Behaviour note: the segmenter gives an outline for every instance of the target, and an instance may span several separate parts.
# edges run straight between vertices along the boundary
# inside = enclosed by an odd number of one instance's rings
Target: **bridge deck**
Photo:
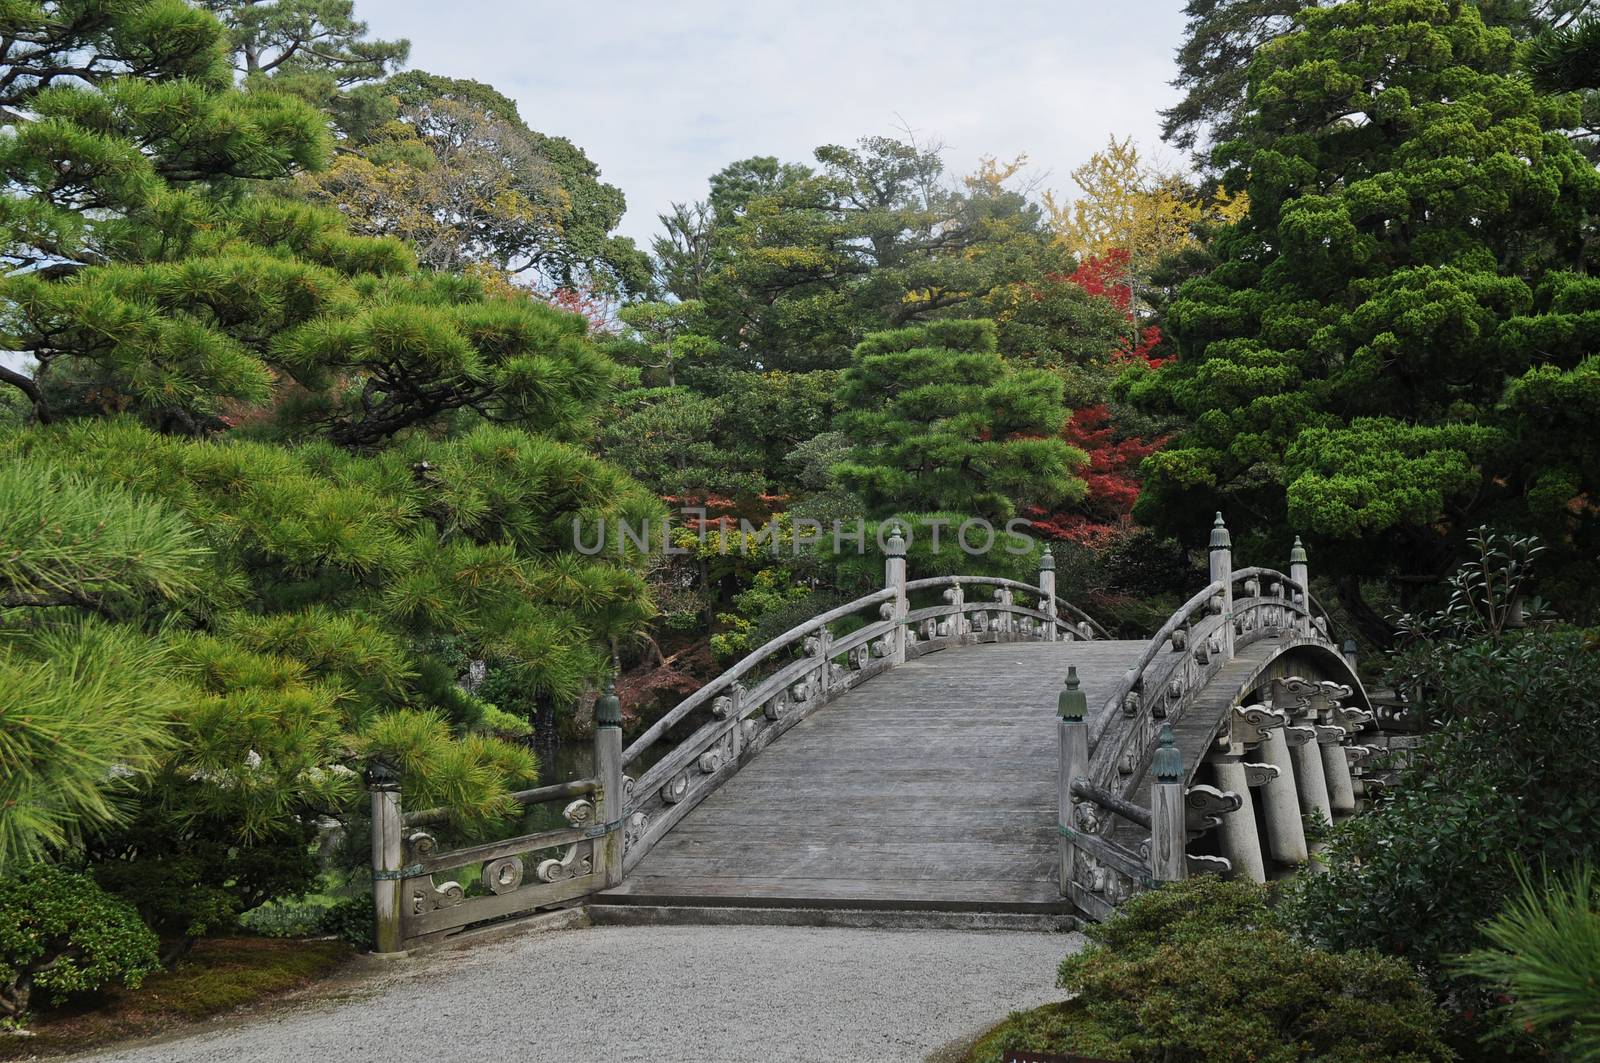
[[[595,897],[600,903],[1039,911],[1070,911],[1054,883],[1057,753],[1054,723],[1056,697],[1070,664],[1077,666],[1093,714],[1144,647],[1143,641],[981,644],[927,654],[870,681],[814,713],[749,762],[658,843],[618,887]]]

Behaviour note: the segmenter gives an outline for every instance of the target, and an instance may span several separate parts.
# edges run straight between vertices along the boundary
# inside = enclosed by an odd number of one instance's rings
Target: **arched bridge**
[[[1288,571],[1235,567],[1220,515],[1212,535],[1209,581],[1148,640],[1113,640],[1086,614],[1057,597],[1048,554],[1036,584],[967,575],[908,580],[903,541],[890,539],[884,588],[818,616],[757,649],[622,747],[619,708],[610,694],[597,705],[596,776],[519,793],[524,805],[563,801],[567,827],[440,852],[435,837],[443,810],[404,811],[393,777],[373,773],[373,856],[379,950],[394,951],[485,921],[586,899],[593,904],[1076,913],[1102,919],[1134,891],[1203,871],[1262,879],[1308,862],[1304,815],[1330,819],[1352,812],[1364,787],[1362,761],[1376,751],[1357,737],[1374,726],[1372,707],[1310,586],[1298,541]]]

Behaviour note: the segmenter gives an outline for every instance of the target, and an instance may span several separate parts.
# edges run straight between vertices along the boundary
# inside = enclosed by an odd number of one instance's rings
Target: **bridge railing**
[[[525,790],[509,795],[513,804],[526,811],[541,805],[566,802],[561,814],[568,826],[442,851],[430,829],[450,822],[449,809],[402,810],[399,773],[382,760],[369,765],[367,784],[371,793],[372,867],[375,919],[375,951],[396,953],[466,926],[562,904],[622,881],[621,815],[623,794],[620,738],[621,712],[610,683],[597,703],[594,745],[596,776]]]
[[[1226,582],[1218,580],[1207,585],[1176,610],[1105,699],[1090,736],[1088,776],[1096,786],[1109,786],[1120,776],[1134,774],[1154,748],[1156,721],[1181,712],[1183,693],[1203,685],[1226,661],[1225,629],[1228,623],[1225,602]]]
[[[1043,554],[1036,585],[998,577],[951,575],[907,581],[904,539],[896,528],[887,543],[884,587],[812,618],[760,646],[678,704],[622,748],[620,707],[610,683],[596,706],[595,777],[522,791],[512,798],[522,808],[562,802],[567,826],[441,852],[428,827],[449,823],[448,809],[403,810],[397,771],[376,762],[369,772],[373,830],[372,850],[377,952],[396,952],[473,924],[563,904],[618,884],[659,839],[754,755],[812,712],[883,671],[927,652],[973,642],[1105,638],[1107,632],[1084,612],[1056,595],[1052,555]]]
[[[1286,740],[1269,734],[1292,719],[1292,714],[1261,706],[1234,708],[1227,720],[1227,778],[1244,780],[1236,790],[1186,785],[1197,764],[1186,766],[1173,738],[1198,696],[1241,649],[1266,637],[1332,646],[1332,620],[1310,591],[1305,551],[1297,538],[1287,574],[1264,566],[1233,570],[1230,535],[1218,514],[1209,549],[1210,582],[1174,612],[1106,696],[1091,723],[1085,698],[1072,674],[1061,697],[1058,739],[1062,755],[1058,779],[1061,892],[1094,916],[1106,915],[1125,891],[1188,876],[1191,867],[1227,870],[1228,859],[1186,855],[1189,831],[1208,828],[1248,807],[1248,786],[1264,786],[1281,774],[1293,780]],[[1323,728],[1292,728],[1294,741],[1342,742],[1351,731],[1324,723]],[[1299,825],[1292,780],[1274,791],[1275,810]],[[1347,777],[1345,749],[1329,755],[1329,788]],[[1259,749],[1265,741],[1277,763],[1244,763],[1243,751]],[[1354,669],[1353,643],[1346,643],[1342,657]],[[1211,738],[1210,722],[1188,741]],[[1149,808],[1138,790],[1150,778]],[[1278,851],[1292,855],[1297,845],[1286,841]],[[1279,821],[1278,834],[1293,833]]]

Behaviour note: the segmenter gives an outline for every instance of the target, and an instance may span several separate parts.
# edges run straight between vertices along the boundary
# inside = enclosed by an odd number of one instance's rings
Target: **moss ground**
[[[332,975],[350,959],[354,951],[341,941],[252,938],[202,939],[174,970],[154,973],[137,989],[117,989],[56,1007],[39,1009],[28,1027],[33,1036],[0,1036],[0,1059],[21,1059],[80,1051],[124,1039],[154,1035],[239,1008],[268,1001]]]

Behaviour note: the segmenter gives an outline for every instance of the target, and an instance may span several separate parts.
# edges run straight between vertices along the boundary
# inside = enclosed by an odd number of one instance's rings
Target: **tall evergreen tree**
[[[1251,107],[1248,100],[1249,66],[1260,50],[1298,28],[1294,17],[1307,8],[1319,6],[1318,0],[1187,0],[1184,10],[1187,20],[1184,39],[1177,51],[1178,74],[1171,84],[1184,92],[1180,101],[1162,112],[1164,140],[1190,152],[1202,167],[1210,167],[1212,151],[1237,139],[1243,133]],[[1488,25],[1507,28],[1521,40],[1568,26],[1592,7],[1594,0],[1476,0],[1475,5]]]
[[[1376,638],[1388,628],[1360,599],[1358,576],[1386,576],[1412,587],[1450,570],[1459,537],[1492,514],[1557,530],[1579,556],[1594,557],[1598,525],[1585,514],[1595,455],[1583,439],[1561,440],[1584,458],[1551,470],[1552,440],[1517,430],[1518,409],[1536,418],[1561,410],[1541,395],[1582,386],[1563,374],[1588,374],[1594,284],[1589,278],[1600,177],[1562,133],[1578,119],[1573,100],[1538,96],[1513,70],[1515,43],[1509,30],[1487,28],[1474,5],[1458,0],[1357,0],[1299,14],[1296,31],[1261,53],[1250,68],[1251,117],[1231,152],[1228,185],[1248,188],[1250,213],[1218,238],[1218,268],[1185,284],[1168,314],[1182,357],[1129,386],[1134,399],[1189,416],[1194,427],[1145,463],[1149,485],[1136,514],[1177,532],[1193,529],[1196,514],[1222,508],[1234,526],[1272,535],[1283,548],[1291,531],[1312,535],[1324,568],[1340,572],[1343,596]]]
[[[692,295],[704,303],[709,333],[723,346],[728,364],[754,369],[835,369],[848,364],[851,349],[870,331],[989,310],[984,301],[1006,286],[1073,269],[1073,258],[1049,233],[1039,207],[1006,182],[1015,169],[992,165],[960,183],[948,180],[938,149],[884,137],[868,137],[854,147],[830,145],[816,149],[817,169],[759,156],[732,164],[713,177],[706,204],[679,208],[663,219],[668,233],[656,242],[662,278],[681,297]]]
[[[1010,368],[997,351],[994,325],[985,321],[938,321],[911,328],[872,334],[856,348],[854,365],[841,376],[839,426],[853,446],[848,459],[834,470],[843,483],[862,496],[872,517],[904,512],[945,511],[1005,521],[1026,505],[1046,505],[1083,496],[1084,483],[1072,473],[1087,457],[1059,438],[1065,419],[1060,378],[1046,370]]]
[[[368,39],[368,24],[355,18],[353,0],[200,0],[200,6],[214,13],[228,30],[228,42],[235,68],[244,76],[324,74],[342,86],[378,79],[405,63],[411,46],[407,40],[384,41]]]
[[[31,732],[0,751],[5,773],[0,860],[84,835],[101,880],[129,894],[164,931],[187,937],[277,893],[302,890],[317,870],[307,851],[318,815],[350,816],[362,760],[381,754],[401,767],[411,802],[448,805],[463,825],[511,813],[508,792],[535,777],[529,731],[548,737],[651,611],[637,556],[582,558],[573,548],[573,521],[655,513],[657,505],[624,475],[568,442],[587,433],[615,372],[577,315],[449,273],[424,271],[400,241],[352,236],[337,213],[276,196],[277,181],[325,159],[326,118],[270,77],[233,87],[225,29],[205,12],[177,0],[104,4],[64,2],[5,6],[4,46],[28,62],[8,72],[0,164],[12,194],[0,199],[0,249],[14,268],[0,283],[0,345],[31,360],[0,374],[26,415],[0,431],[5,515],[0,527],[0,689],[41,703]],[[137,815],[118,826],[97,783],[110,765]],[[77,790],[40,800],[57,782]],[[53,702],[36,687],[54,676]]]

